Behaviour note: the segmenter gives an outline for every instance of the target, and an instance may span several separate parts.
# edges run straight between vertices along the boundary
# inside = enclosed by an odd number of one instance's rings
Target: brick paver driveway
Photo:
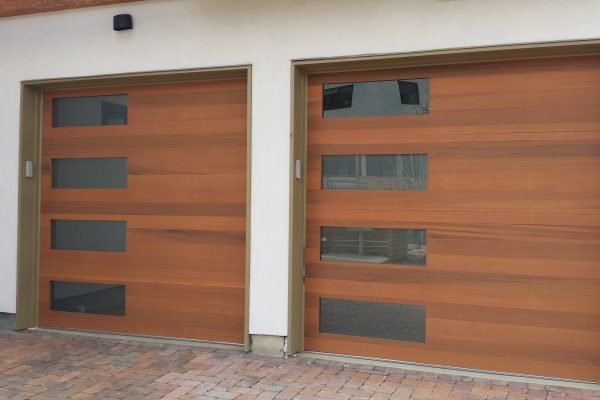
[[[0,399],[47,399],[51,398],[90,399],[184,399],[291,400],[414,399],[596,399],[600,393],[520,383],[511,383],[445,375],[435,375],[402,370],[297,357],[286,359],[259,357],[234,350],[131,340],[101,338],[35,331],[17,333],[0,330]]]

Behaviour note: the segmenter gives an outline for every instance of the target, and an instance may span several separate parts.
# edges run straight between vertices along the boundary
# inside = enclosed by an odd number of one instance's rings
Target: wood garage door
[[[592,56],[377,71],[351,72],[310,76],[308,86],[308,124],[305,348],[309,350],[525,374],[600,381],[600,57]]]
[[[51,92],[44,94],[41,197],[39,325],[241,343],[244,339],[245,288],[247,99],[245,78],[187,83]]]

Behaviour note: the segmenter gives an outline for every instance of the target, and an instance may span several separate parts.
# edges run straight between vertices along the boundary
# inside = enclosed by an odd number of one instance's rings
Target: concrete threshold
[[[296,355],[297,357],[317,359],[332,361],[348,364],[356,364],[411,371],[441,375],[450,375],[460,377],[467,377],[476,379],[499,380],[511,382],[515,382],[565,388],[571,388],[585,390],[600,391],[600,382],[581,381],[557,378],[544,377],[488,371],[425,364],[355,356],[316,352],[303,352]]]
[[[45,327],[36,327],[27,329],[31,331],[54,333],[64,334],[78,336],[110,339],[136,341],[159,344],[168,344],[188,346],[234,350],[244,350],[244,345],[232,343],[205,341],[193,339],[186,339],[167,337],[140,335],[133,334],[111,333],[85,330],[53,328]]]

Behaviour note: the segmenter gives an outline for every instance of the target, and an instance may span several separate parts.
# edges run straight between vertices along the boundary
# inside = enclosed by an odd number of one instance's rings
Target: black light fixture
[[[118,14],[113,17],[113,28],[115,31],[119,31],[133,29],[133,20],[131,15],[129,14]]]

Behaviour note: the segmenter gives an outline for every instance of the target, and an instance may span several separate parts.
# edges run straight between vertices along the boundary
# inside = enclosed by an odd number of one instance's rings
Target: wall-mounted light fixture
[[[115,31],[119,31],[133,29],[133,20],[131,15],[129,14],[118,14],[113,17],[113,28]]]

